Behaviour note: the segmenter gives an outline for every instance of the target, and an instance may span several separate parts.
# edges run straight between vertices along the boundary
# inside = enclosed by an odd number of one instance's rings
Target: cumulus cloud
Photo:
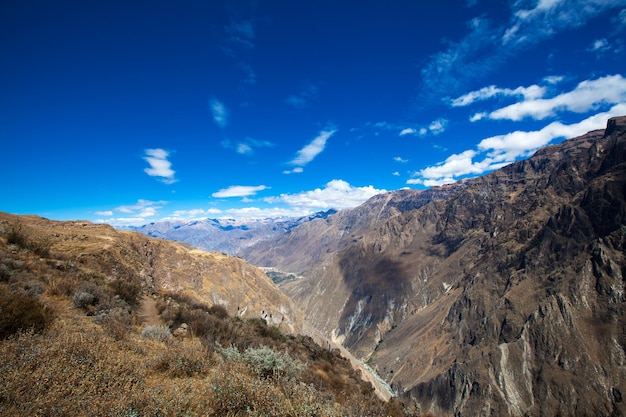
[[[527,117],[539,120],[554,116],[559,112],[568,111],[578,113],[582,113],[597,109],[602,105],[609,105],[626,102],[626,80],[620,74],[602,77],[594,80],[586,80],[581,82],[571,91],[563,93],[551,98],[542,98],[528,99],[496,110],[487,115],[491,119],[504,119],[518,121]]]
[[[626,103],[621,103],[613,106],[609,111],[596,114],[576,123],[567,125],[560,122],[553,122],[539,130],[533,131],[517,131],[502,135],[489,137],[480,141],[475,149],[470,149],[460,153],[452,155],[445,160],[437,164],[418,171],[406,183],[429,186],[441,185],[455,182],[461,177],[471,175],[480,175],[486,172],[500,168],[522,157],[528,157],[538,149],[559,138],[573,138],[592,130],[605,128],[607,118],[626,114]]]
[[[227,127],[228,121],[228,111],[226,107],[219,99],[213,98],[209,102],[210,109],[214,120],[217,125],[221,128]]]
[[[212,194],[212,197],[219,198],[242,197],[247,197],[255,194],[261,191],[268,189],[268,187],[264,185],[252,186],[247,186],[235,185],[218,191]]]
[[[294,159],[289,163],[292,165],[303,166],[309,163],[318,155],[325,149],[326,144],[328,140],[337,130],[336,129],[322,130],[317,137],[311,142],[298,151]]]
[[[370,185],[363,187],[355,187],[343,180],[336,179],[327,183],[325,187],[294,194],[282,194],[278,196],[265,198],[264,201],[272,204],[279,203],[285,203],[292,207],[311,210],[342,209],[355,207],[361,204],[368,199],[376,195],[387,191],[383,189],[377,189]]]
[[[437,135],[444,132],[447,127],[448,123],[447,119],[440,118],[430,123],[429,127],[428,125],[428,129],[432,134]]]
[[[403,158],[399,156],[393,158],[394,160],[395,161],[401,163],[405,163],[409,162],[408,160]]]
[[[162,149],[159,148],[155,149],[146,149],[144,159],[151,167],[143,169],[149,176],[156,177],[162,182],[167,184],[171,184],[177,181],[174,177],[175,175],[175,171],[171,169],[171,163],[168,159],[169,153]]]

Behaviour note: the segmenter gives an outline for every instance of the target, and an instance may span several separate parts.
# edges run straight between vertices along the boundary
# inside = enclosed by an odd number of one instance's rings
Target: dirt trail
[[[156,300],[148,296],[144,296],[141,302],[140,316],[145,325],[152,325],[161,326],[164,324],[157,309],[156,304]]]

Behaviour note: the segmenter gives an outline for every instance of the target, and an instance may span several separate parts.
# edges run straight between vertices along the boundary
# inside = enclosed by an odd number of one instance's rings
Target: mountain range
[[[622,395],[626,389],[626,334],[624,278],[626,274],[626,116],[608,120],[607,128],[540,149],[529,159],[512,164],[485,176],[427,190],[400,190],[376,196],[359,207],[310,218],[240,246],[236,253],[255,265],[274,268],[299,278],[282,281],[279,288],[302,310],[307,322],[369,364],[402,395],[414,399],[422,410],[449,415],[626,415]]]
[[[137,229],[162,239],[82,221],[54,222],[40,217],[0,214],[0,350],[4,351],[0,369],[6,382],[0,395],[0,410],[38,412],[73,407],[67,398],[97,399],[101,388],[122,410],[150,409],[161,395],[178,395],[177,378],[187,375],[189,387],[199,384],[218,395],[217,387],[245,381],[244,407],[270,407],[269,397],[257,397],[259,383],[279,394],[283,403],[313,411],[315,395],[322,395],[324,409],[343,407],[344,415],[361,415],[375,409],[375,415],[534,416],[581,415],[626,416],[626,198],[626,116],[608,120],[607,127],[539,150],[531,157],[480,177],[426,190],[400,190],[378,195],[354,209],[319,213],[301,218],[245,222],[221,220],[153,224]],[[238,372],[229,358],[241,358],[255,342],[250,355],[287,355],[287,350],[309,362],[306,382]],[[96,391],[62,391],[91,375],[84,361],[120,380],[131,362],[114,362],[96,347],[103,344],[140,367],[128,383],[149,387],[151,395],[122,399],[107,381],[96,381]],[[73,365],[44,384],[35,383],[29,400],[35,409],[20,403],[28,368],[51,376],[61,357],[69,357]],[[382,406],[339,358],[336,344],[386,400],[385,381],[399,397]],[[148,329],[154,335],[178,335],[178,343],[141,342]],[[274,283],[258,266],[290,277]],[[220,415],[221,402],[211,397],[212,415]],[[194,243],[222,248],[211,252],[189,246]],[[89,355],[82,346],[85,337],[91,342]],[[264,351],[260,343],[270,343],[276,351]],[[163,357],[163,348],[173,351],[171,360]],[[289,338],[282,333],[312,336],[307,338]],[[346,389],[359,390],[342,401]],[[237,352],[222,347],[237,342]],[[194,408],[202,403],[203,395],[194,398]],[[290,371],[305,369],[294,362]],[[333,362],[342,375],[333,376]],[[288,400],[296,392],[299,404]],[[170,241],[177,236],[188,243]]]
[[[412,397],[429,411],[458,415],[623,415],[626,410],[621,398],[626,386],[625,360],[626,336],[624,281],[626,274],[626,116],[609,120],[606,128],[540,150],[530,158],[482,177],[423,192],[403,190],[375,197],[358,208],[304,224],[275,239],[247,248],[242,255],[255,264],[277,267],[304,277],[281,284],[281,289],[295,301],[317,328],[372,365],[399,392]]]

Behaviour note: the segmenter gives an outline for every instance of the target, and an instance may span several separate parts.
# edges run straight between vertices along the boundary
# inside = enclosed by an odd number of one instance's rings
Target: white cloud
[[[309,163],[319,154],[323,151],[326,145],[327,141],[336,131],[336,129],[327,130],[321,131],[317,137],[310,143],[305,146],[297,152],[296,157],[289,164],[301,166],[305,165]]]
[[[243,143],[239,143],[237,146],[236,152],[240,154],[251,154],[253,151],[251,146],[247,144]]]
[[[170,217],[166,217],[160,220],[194,220],[214,217],[222,215],[223,211],[219,209],[213,208],[207,209],[200,209],[178,210],[173,211]]]
[[[370,185],[363,187],[354,187],[344,180],[332,180],[326,184],[325,188],[319,188],[294,194],[282,194],[276,197],[268,197],[263,200],[272,204],[281,203],[285,203],[293,208],[310,210],[342,209],[355,207],[361,204],[368,199],[375,195],[386,192],[386,190],[377,189]]]
[[[594,80],[587,80],[580,82],[574,90],[546,99],[540,98],[527,100],[513,104],[491,112],[488,117],[492,119],[504,119],[518,121],[528,117],[539,120],[556,115],[557,112],[566,111],[581,113],[596,109],[602,105],[608,105],[626,102],[626,80],[620,74],[602,77]]]
[[[105,223],[110,224],[116,227],[133,226],[139,226],[145,224],[158,215],[159,211],[167,202],[163,201],[154,201],[139,199],[135,205],[126,205],[117,207],[111,210],[107,210],[96,212],[97,215],[110,217],[106,219],[98,219],[94,221],[97,223]],[[124,217],[112,217],[117,213],[122,213]]]
[[[542,79],[546,82],[546,83],[554,85],[560,83],[565,78],[562,76],[553,75],[551,76],[547,76]]]
[[[284,169],[283,174],[288,174],[286,175],[297,173],[301,173],[304,171],[302,167],[296,167],[291,170],[285,170]]]
[[[175,171],[171,169],[171,162],[168,161],[169,153],[162,149],[146,149],[144,159],[150,166],[149,168],[145,168],[144,171],[150,176],[157,177],[162,183],[171,184],[177,181],[174,177]]]
[[[430,123],[428,129],[433,135],[437,135],[445,131],[446,127],[447,127],[448,121],[445,119],[440,118]]]
[[[417,130],[413,128],[404,128],[399,134],[399,136],[410,135],[408,134],[413,135],[417,133]]]
[[[444,161],[416,172],[412,178],[408,180],[406,184],[419,184],[427,186],[441,185],[455,182],[461,177],[471,175],[479,175],[502,167],[523,157],[528,157],[538,149],[558,138],[571,138],[579,136],[589,131],[604,128],[609,118],[626,114],[626,102],[614,106],[608,111],[596,114],[576,123],[566,125],[560,122],[554,122],[537,131],[517,131],[484,139],[479,142],[475,150],[471,149],[457,154],[453,154]]]
[[[222,128],[226,127],[228,123],[228,111],[226,107],[219,99],[213,98],[209,102],[210,109],[214,120],[217,125]]]
[[[484,79],[496,71],[505,63],[530,46],[570,29],[583,26],[591,19],[610,9],[622,8],[626,1],[621,0],[542,0],[537,2],[519,1],[512,2],[511,13],[508,19],[501,16],[491,18],[486,15],[479,19],[471,19],[467,25],[469,29],[466,35],[457,42],[447,42],[448,48],[431,56],[421,72],[423,77],[423,99],[438,101],[447,94],[455,95],[476,79]],[[527,7],[530,2],[536,7]]]
[[[221,143],[222,146],[227,149],[234,149],[238,154],[243,155],[247,155],[249,156],[254,154],[257,148],[263,148],[267,147],[270,148],[275,146],[275,144],[269,141],[257,140],[249,137],[240,142],[234,143],[228,139],[223,140]]]
[[[488,115],[486,112],[480,112],[478,113],[473,114],[475,115],[470,116],[469,121],[471,122],[475,122],[480,120],[484,118]]]
[[[405,128],[399,132],[399,136],[411,135],[415,135],[424,136],[430,133],[434,135],[441,134],[446,128],[449,121],[443,118],[438,118],[430,123],[427,127],[423,127],[419,128],[419,130],[412,127]]]
[[[394,160],[395,161],[401,163],[406,163],[410,161],[406,159],[401,158],[403,157],[398,156],[393,158]]]
[[[485,87],[475,91],[470,92],[455,99],[451,100],[451,106],[456,107],[467,106],[477,101],[484,100],[497,96],[521,96],[527,99],[535,99],[543,96],[546,91],[545,87],[541,87],[537,85],[532,85],[528,87],[518,87],[515,89],[499,88],[492,84],[491,86]]]
[[[611,48],[610,47],[609,42],[604,37],[603,39],[599,39],[594,41],[590,49],[591,51],[598,52],[602,52],[606,51]]]
[[[235,185],[218,191],[212,194],[212,197],[217,198],[243,197],[254,195],[260,191],[268,189],[268,187],[264,185],[254,186],[247,186]]]

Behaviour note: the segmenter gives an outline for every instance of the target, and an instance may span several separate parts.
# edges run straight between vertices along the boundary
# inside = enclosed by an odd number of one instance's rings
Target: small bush
[[[225,319],[229,318],[229,315],[225,307],[221,305],[213,305],[208,309],[208,313],[220,319]]]
[[[72,297],[72,301],[76,307],[86,310],[88,315],[92,315],[99,311],[110,310],[112,306],[111,296],[105,291],[103,287],[91,282],[83,282],[78,285]]]
[[[50,253],[51,243],[48,239],[42,239],[38,240],[32,240],[28,242],[26,246],[29,250],[42,258],[48,258]]]
[[[138,306],[142,293],[142,289],[140,284],[131,280],[117,279],[110,284],[111,288],[115,294],[132,306]]]
[[[51,322],[53,317],[52,312],[37,300],[22,293],[13,293],[4,287],[0,287],[0,339],[4,339],[11,335],[23,330],[32,329],[37,332],[42,331]]]
[[[242,355],[243,360],[246,364],[255,374],[261,378],[278,377],[285,378],[289,380],[293,380],[299,377],[306,368],[306,364],[292,358],[289,354],[275,351],[268,347],[264,346],[259,348],[248,348]]]
[[[26,236],[20,223],[16,223],[11,226],[6,236],[7,242],[10,245],[14,245],[18,246],[22,248],[26,248],[28,240]]]
[[[155,340],[159,341],[164,343],[172,339],[172,334],[169,328],[165,326],[149,325],[142,329],[140,336],[143,338]]]
[[[48,239],[32,240],[28,239],[20,223],[12,225],[6,236],[7,242],[10,245],[14,245],[20,248],[27,249],[41,257],[46,258],[49,256],[51,243]]]
[[[236,347],[232,346],[221,350],[222,355],[227,361],[244,363],[256,376],[262,379],[273,378],[283,378],[289,380],[293,380],[299,378],[303,371],[306,370],[306,364],[298,360],[294,359],[287,353],[278,352],[266,346],[258,348],[248,348],[241,354]]]

